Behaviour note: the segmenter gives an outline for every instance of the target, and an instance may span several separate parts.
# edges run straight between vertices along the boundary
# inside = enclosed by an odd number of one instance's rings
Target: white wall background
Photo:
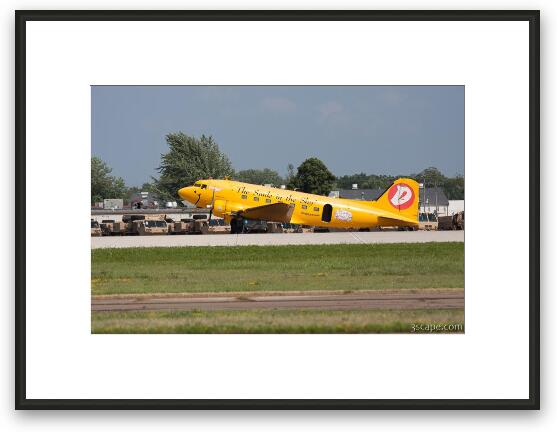
[[[464,430],[481,427],[509,431],[525,429],[540,430],[550,429],[556,422],[556,373],[548,367],[557,363],[557,345],[551,331],[556,326],[557,317],[552,311],[557,305],[556,294],[551,288],[557,286],[557,271],[549,265],[557,235],[548,225],[548,215],[557,213],[556,203],[550,201],[542,206],[542,412],[411,412],[402,414],[395,412],[105,412],[14,412],[13,407],[14,283],[13,232],[0,230],[4,282],[0,302],[2,306],[2,345],[0,361],[4,384],[0,393],[0,429],[5,430],[132,430],[137,431],[157,429],[164,430],[204,429],[209,430],[317,430],[322,431],[343,429],[352,430],[368,430],[375,428],[394,430],[425,430],[429,431]],[[556,141],[557,126],[550,121],[555,117],[557,96],[554,83],[548,80],[557,75],[554,45],[557,41],[557,7],[551,1],[499,1],[481,2],[477,0],[462,2],[422,1],[373,2],[357,1],[297,1],[266,1],[266,8],[332,9],[336,8],[419,9],[542,9],[542,184],[542,196],[555,177],[550,171],[557,161],[556,149],[548,144]],[[6,189],[4,195],[9,203],[14,201],[14,169],[13,164],[14,120],[13,105],[14,9],[102,9],[106,8],[131,9],[151,9],[155,3],[139,0],[110,2],[105,0],[77,2],[53,0],[49,2],[8,0],[1,5],[2,53],[0,107],[2,111],[0,132],[3,133],[1,183]],[[208,9],[243,8],[262,8],[261,2],[251,1],[195,1],[185,2],[160,1],[155,4],[157,8],[176,9],[187,7]],[[14,217],[13,213],[1,213],[0,226],[8,226],[8,220]]]
[[[465,210],[464,201],[465,200],[449,200],[448,215],[452,215],[458,212],[463,211]],[[486,208],[486,212],[490,211]]]

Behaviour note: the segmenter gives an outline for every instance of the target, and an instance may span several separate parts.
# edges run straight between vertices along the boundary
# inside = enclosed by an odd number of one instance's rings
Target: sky
[[[165,135],[180,131],[190,136],[213,135],[222,152],[227,154],[236,170],[271,168],[285,176],[289,162],[298,167],[307,157],[318,157],[337,176],[358,173],[394,175],[416,173],[430,166],[436,167],[447,176],[464,173],[464,86],[92,86],[92,155],[100,157],[113,169],[113,175],[122,177],[128,186],[138,186],[158,175],[156,169],[160,163],[160,155],[168,151]]]

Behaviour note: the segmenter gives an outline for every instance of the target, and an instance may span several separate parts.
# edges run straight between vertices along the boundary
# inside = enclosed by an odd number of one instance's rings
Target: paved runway
[[[92,312],[115,311],[175,311],[202,310],[206,311],[227,310],[274,309],[308,309],[331,310],[382,309],[439,309],[464,308],[464,290],[452,290],[446,292],[424,293],[360,293],[325,295],[288,295],[237,297],[185,297],[173,296],[155,297],[142,295],[134,296],[115,296],[92,299]]]
[[[149,247],[217,246],[274,245],[330,244],[345,244],[404,243],[443,242],[464,242],[464,231],[384,231],[382,232],[344,232],[322,233],[254,234],[223,234],[167,236],[139,236],[117,237],[91,237],[91,249],[102,248]]]

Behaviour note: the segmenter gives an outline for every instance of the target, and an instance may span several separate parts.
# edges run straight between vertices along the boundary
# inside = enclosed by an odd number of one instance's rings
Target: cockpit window
[[[192,186],[199,187],[202,185],[200,183],[194,183],[194,185]]]
[[[205,184],[201,184],[201,189],[206,189],[207,187],[207,185]]]

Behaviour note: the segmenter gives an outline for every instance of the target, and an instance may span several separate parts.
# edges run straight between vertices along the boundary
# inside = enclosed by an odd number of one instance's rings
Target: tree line
[[[167,153],[161,154],[161,163],[157,169],[159,178],[152,177],[150,182],[144,184],[140,187],[127,187],[122,178],[111,175],[112,170],[106,163],[96,156],[91,157],[91,203],[99,202],[106,198],[121,198],[128,201],[139,191],[151,191],[163,201],[177,201],[176,191],[185,185],[193,184],[196,180],[210,178],[225,178],[253,184],[271,184],[275,186],[284,185],[289,189],[322,195],[328,195],[331,190],[340,189],[350,189],[353,184],[358,184],[359,189],[387,188],[397,177],[412,177],[427,187],[438,186],[442,188],[449,199],[464,199],[464,176],[446,177],[437,168],[431,167],[418,173],[392,176],[361,173],[335,177],[320,159],[313,157],[306,159],[296,170],[292,164],[288,164],[286,177],[282,177],[277,171],[268,168],[260,169],[235,170],[227,156],[222,152],[212,136],[202,135],[198,138],[179,132],[166,135],[166,139],[169,149]]]
[[[414,179],[428,188],[435,187],[441,187],[449,200],[457,200],[464,199],[464,177],[458,174],[453,177],[447,177],[434,167],[429,167],[418,173],[394,175],[379,175],[362,173],[350,175],[345,175],[337,178],[335,186],[339,189],[350,189],[353,184],[357,184],[359,189],[385,189],[391,185],[394,180],[401,177],[408,177]]]

